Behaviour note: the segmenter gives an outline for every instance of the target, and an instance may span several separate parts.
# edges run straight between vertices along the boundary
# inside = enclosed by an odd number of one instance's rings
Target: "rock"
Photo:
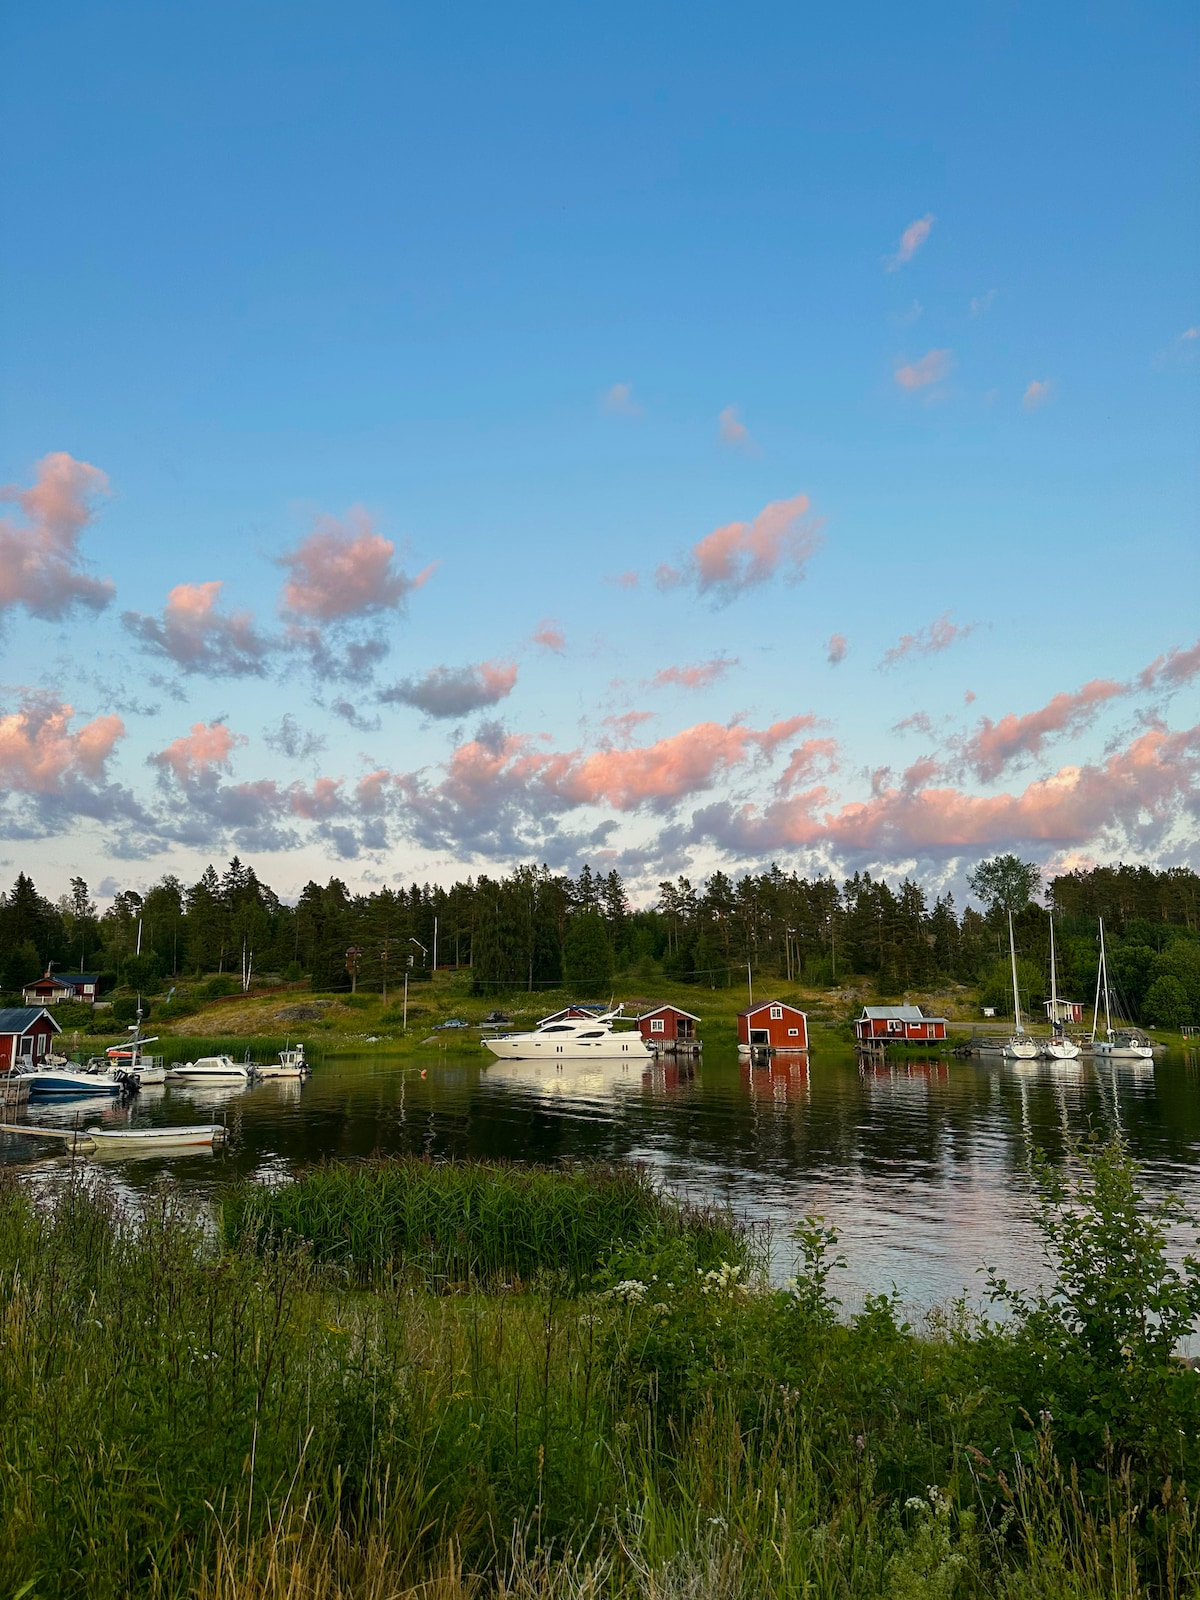
[[[320,1020],[324,1008],[320,1003],[314,1004],[296,1005],[283,1008],[274,1014],[274,1019],[283,1022],[303,1022]]]

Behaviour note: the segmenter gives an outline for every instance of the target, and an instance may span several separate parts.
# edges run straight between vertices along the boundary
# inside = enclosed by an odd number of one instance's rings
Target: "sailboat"
[[[1113,1029],[1103,924],[1102,917],[1099,921],[1100,943],[1100,955],[1093,1023],[1092,1046],[1094,1056],[1098,1058],[1143,1061],[1153,1061],[1153,1047],[1130,1029]],[[1098,1024],[1101,995],[1103,996],[1105,1023],[1105,1034],[1103,1038],[1098,1037]]]
[[[1080,1054],[1080,1046],[1065,1036],[1062,1022],[1058,1014],[1058,1005],[1053,916],[1050,920],[1050,956],[1052,1037],[1041,1044],[1041,1054],[1051,1060],[1066,1061],[1076,1060]]]
[[[1015,1033],[1003,1043],[1003,1054],[1006,1059],[1021,1060],[1036,1060],[1040,1050],[1037,1041],[1026,1035],[1022,1021],[1020,1003],[1012,917],[1009,912],[1008,923],[1014,1003]]]

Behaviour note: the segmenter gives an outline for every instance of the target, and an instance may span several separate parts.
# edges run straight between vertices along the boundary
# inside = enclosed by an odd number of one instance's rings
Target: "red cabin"
[[[23,987],[22,996],[27,1005],[50,1005],[65,1001],[80,1001],[90,1004],[95,1004],[98,989],[99,973],[54,973],[49,970],[42,978],[27,984]]]
[[[696,1040],[696,1029],[700,1018],[675,1006],[664,1003],[640,1013],[636,1018],[637,1026],[642,1037],[651,1045],[671,1045],[677,1043],[695,1044]]]
[[[791,1005],[772,999],[748,1008],[738,1014],[737,1022],[739,1047],[745,1049],[808,1050],[808,1030],[806,1014]]]
[[[891,1042],[928,1042],[946,1039],[947,1018],[927,1016],[915,1005],[864,1007],[862,1015],[855,1023],[856,1038],[860,1043]]]
[[[8,1071],[20,1064],[32,1065],[42,1061],[50,1053],[53,1036],[61,1031],[60,1026],[44,1007],[0,1007],[0,1071]]]

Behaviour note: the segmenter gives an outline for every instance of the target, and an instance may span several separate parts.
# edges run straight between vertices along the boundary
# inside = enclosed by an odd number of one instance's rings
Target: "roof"
[[[98,983],[100,974],[93,972],[52,972],[44,975],[40,978],[24,985],[25,989],[35,988],[45,984],[77,987],[86,983]]]
[[[657,1014],[662,1011],[669,1010],[673,1011],[679,1015],[698,1022],[702,1019],[697,1015],[689,1012],[672,1002],[661,1002],[649,1006],[644,1010],[638,1012],[634,1020],[638,1021]]]
[[[56,1032],[61,1032],[61,1028],[50,1012],[43,1007],[29,1006],[0,1008],[0,1035],[22,1034],[29,1030],[37,1020],[43,1017],[48,1019]]]
[[[949,1020],[941,1016],[928,1016],[919,1007],[910,1005],[889,1006],[864,1006],[862,1017],[858,1020],[896,1020],[915,1023],[938,1021],[944,1022]]]
[[[739,1012],[738,1016],[750,1016],[770,1006],[780,1006],[801,1015],[805,1015],[800,1008],[789,1003],[774,999],[760,1002]]]

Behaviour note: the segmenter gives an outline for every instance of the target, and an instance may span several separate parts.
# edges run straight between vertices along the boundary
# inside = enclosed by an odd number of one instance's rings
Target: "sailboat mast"
[[[1051,1004],[1052,1021],[1058,1021],[1057,1003],[1058,1003],[1056,980],[1056,967],[1054,937],[1053,919],[1051,916],[1050,921]]]
[[[1014,1002],[1015,1032],[1019,1035],[1023,1033],[1020,1005],[1012,917],[1010,912],[1008,916],[1008,926],[1010,945],[1010,952]]]
[[[1111,1036],[1112,1030],[1111,1026],[1110,1003],[1103,924],[1102,917],[1099,921],[1100,939],[1100,972],[1102,976],[1106,1026],[1106,1034]]]

